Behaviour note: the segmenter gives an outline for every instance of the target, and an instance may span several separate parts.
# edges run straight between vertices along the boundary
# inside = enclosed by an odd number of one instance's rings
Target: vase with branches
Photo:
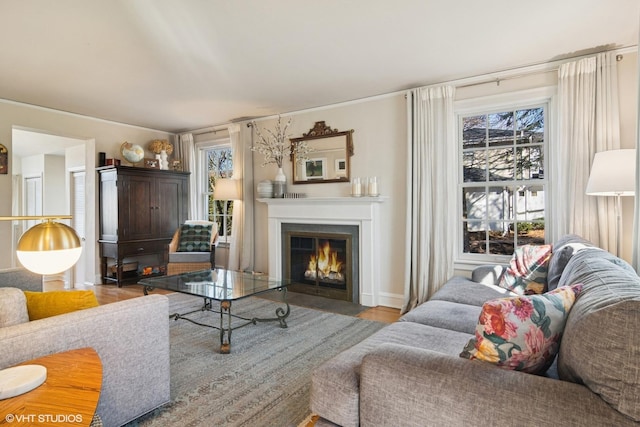
[[[274,131],[270,129],[265,129],[264,132],[259,129],[254,121],[252,125],[255,130],[257,139],[251,150],[264,155],[263,167],[269,164],[276,164],[278,171],[275,178],[274,193],[274,197],[283,197],[284,193],[284,184],[286,180],[282,167],[284,159],[293,155],[302,163],[309,158],[305,156],[313,150],[304,142],[293,145],[288,138],[292,135],[286,133],[291,124],[291,118],[283,125],[279,115]]]

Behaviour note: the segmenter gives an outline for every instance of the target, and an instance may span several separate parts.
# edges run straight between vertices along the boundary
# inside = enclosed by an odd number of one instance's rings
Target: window
[[[218,231],[221,241],[226,242],[231,234],[232,224],[233,201],[219,200],[214,199],[213,194],[215,187],[217,178],[229,178],[232,176],[233,166],[232,151],[230,145],[217,145],[213,146],[202,147],[200,153],[203,173],[201,178],[203,181],[203,205],[206,211],[206,218],[210,221],[214,221],[218,223]]]
[[[545,240],[545,198],[546,182],[544,174],[547,104],[533,106],[508,108],[492,112],[472,112],[459,116],[458,144],[461,152],[460,182],[461,218],[461,245],[462,258],[470,259],[512,255],[516,247],[526,244],[542,244]]]

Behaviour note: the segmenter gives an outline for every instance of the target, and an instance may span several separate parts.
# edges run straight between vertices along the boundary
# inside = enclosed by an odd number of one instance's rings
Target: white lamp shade
[[[241,185],[242,181],[237,179],[219,178],[218,180],[217,178],[213,196],[217,200],[242,200],[242,187]]]
[[[589,178],[586,189],[586,194],[598,196],[631,196],[635,195],[635,183],[636,153],[636,149],[622,149],[600,152],[595,154],[591,169]]]

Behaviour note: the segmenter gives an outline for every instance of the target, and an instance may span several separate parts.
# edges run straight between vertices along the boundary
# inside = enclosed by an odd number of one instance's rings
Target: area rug
[[[193,324],[184,320],[171,321],[170,330],[171,388],[171,402],[129,424],[128,427],[143,426],[297,426],[310,415],[309,400],[311,373],[314,368],[337,353],[352,346],[382,328],[386,324],[292,305],[286,328],[280,328],[278,322],[251,324],[232,332],[230,354],[221,354],[219,350],[219,334],[217,330]],[[248,298],[233,303],[232,313],[249,317],[273,317],[276,308],[283,305],[263,298]],[[201,305],[202,299],[182,294],[170,294],[170,312],[184,312]],[[218,325],[219,315],[205,312],[196,314],[195,319],[204,323]]]

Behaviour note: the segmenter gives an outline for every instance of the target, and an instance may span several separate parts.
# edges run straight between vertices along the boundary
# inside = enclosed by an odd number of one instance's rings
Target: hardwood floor
[[[94,286],[87,286],[80,288],[76,287],[76,289],[89,289],[94,291],[98,300],[99,304],[106,304],[137,297],[143,296],[142,286],[138,285],[129,285],[119,288],[114,285],[96,285]],[[400,316],[400,312],[398,309],[382,306],[378,306],[367,309],[356,316],[360,318],[387,323],[392,323],[398,320]],[[43,289],[46,291],[64,289],[64,282],[56,281],[49,281],[44,283]],[[169,291],[164,291],[157,288],[153,293],[172,293]]]

